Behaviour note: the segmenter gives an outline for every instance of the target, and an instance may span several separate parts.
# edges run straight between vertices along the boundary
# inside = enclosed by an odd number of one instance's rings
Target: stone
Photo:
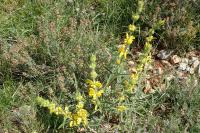
[[[137,73],[137,71],[135,67],[131,68],[128,70],[132,73]]]
[[[199,78],[200,76],[200,66],[199,64],[198,72]]]
[[[190,72],[189,70],[190,74],[194,74],[195,70],[194,68],[190,68]]]
[[[182,57],[181,62],[184,63],[188,64],[189,63],[189,59],[187,58],[183,58]]]
[[[146,80],[145,89],[144,87],[144,92],[145,94],[149,93],[153,93],[154,91],[152,88],[151,84],[149,80]]]
[[[132,67],[135,65],[135,62],[131,61],[128,61],[128,65]]]
[[[183,72],[177,71],[176,72],[177,77],[181,80],[186,79],[187,79],[187,77]]]
[[[188,72],[190,72],[190,68],[191,69],[188,65],[186,68],[187,73]]]
[[[173,55],[170,60],[172,64],[176,64],[181,62],[181,58],[178,56],[177,55]]]
[[[185,63],[180,63],[178,69],[178,70],[185,71],[187,67],[187,64]]]
[[[161,50],[157,55],[158,58],[162,60],[165,60],[169,58],[173,52],[174,51]]]
[[[158,73],[159,75],[163,74],[163,69],[160,67],[156,68],[158,69]]]
[[[161,62],[163,66],[172,67],[171,63],[165,60],[161,60]]]
[[[153,70],[154,69],[152,65],[150,64],[145,64],[145,70]]]
[[[199,60],[195,60],[192,65],[191,68],[192,68],[196,69],[200,63]]]
[[[191,57],[191,59],[193,62],[199,59],[197,58],[199,57]]]

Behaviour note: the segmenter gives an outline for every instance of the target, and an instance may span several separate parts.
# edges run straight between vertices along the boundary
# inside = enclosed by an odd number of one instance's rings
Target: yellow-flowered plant
[[[61,115],[64,116],[65,119],[68,119],[66,118],[70,119],[72,118],[72,114],[69,110],[67,106],[66,105],[64,109],[60,106],[56,105],[55,103],[51,102],[48,100],[46,100],[41,97],[37,97],[37,99],[36,99],[38,104],[42,107],[44,107],[48,108],[51,114],[55,113],[53,114],[57,115]]]
[[[138,3],[138,9],[136,13],[132,15],[133,23],[128,26],[129,31],[125,33],[127,34],[126,35],[123,42],[119,47],[118,49],[119,55],[116,62],[118,65],[122,63],[121,62],[122,60],[126,60],[127,59],[127,55],[131,44],[132,44],[135,39],[135,37],[133,33],[135,32],[137,28],[135,24],[135,23],[139,18],[139,16],[143,9],[144,3],[142,0],[139,0]]]
[[[144,49],[141,55],[139,56],[137,64],[134,72],[131,73],[127,81],[126,79],[124,83],[125,85],[122,92],[119,89],[119,92],[121,92],[119,96],[117,94],[116,99],[117,103],[114,103],[113,108],[114,106],[115,110],[121,113],[127,110],[129,108],[124,104],[127,99],[128,99],[126,94],[131,94],[129,93],[123,93],[126,92],[132,92],[135,87],[138,83],[138,81],[141,75],[144,70],[145,65],[151,63],[151,54],[153,37],[155,30],[165,23],[163,22],[165,21],[159,21],[158,24],[152,26],[152,27],[149,31],[148,35],[145,39],[145,42]],[[69,126],[72,127],[77,127],[81,125],[86,126],[88,125],[88,119],[89,113],[84,107],[87,99],[86,99],[79,93],[77,93],[76,97],[76,101],[77,103],[71,111],[70,112],[68,106],[65,106],[64,109],[60,106],[48,100],[43,99],[42,97],[38,97],[37,100],[38,104],[42,107],[44,107],[48,108],[49,112],[52,114],[59,115],[63,116],[65,120],[68,119],[69,121]],[[132,15],[132,19],[133,23],[129,25],[128,26],[128,30],[125,35],[125,37],[122,43],[119,47],[118,50],[119,54],[116,61],[119,67],[121,63],[127,59],[127,55],[129,52],[130,46],[134,41],[136,37],[134,35],[138,28],[136,25],[136,23],[138,20],[143,9],[144,3],[142,0],[138,0],[138,8],[136,12]],[[87,90],[88,94],[86,98],[90,97],[91,101],[91,103],[95,106],[94,110],[97,111],[100,104],[100,99],[103,95],[104,94],[104,90],[101,82],[96,79],[98,75],[95,70],[96,68],[96,56],[92,55],[90,59],[90,68],[91,70],[90,75],[90,79],[87,79],[86,82],[88,86]],[[123,81],[125,80],[120,80]],[[105,87],[106,89],[106,84]]]
[[[145,65],[150,63],[151,61],[152,40],[154,39],[153,35],[155,31],[155,29],[159,28],[160,26],[164,24],[164,21],[161,20],[149,30],[149,34],[146,38],[146,42],[144,46],[144,50],[140,56],[139,57],[137,65],[135,71],[131,73],[130,78],[130,80],[125,82],[126,87],[129,92],[133,92],[132,91],[135,87],[136,83],[137,84],[141,74],[143,71]],[[134,33],[136,31],[137,27],[135,26],[135,22],[138,20],[143,9],[144,4],[143,0],[139,0],[138,3],[138,7],[137,12],[132,15],[132,17],[133,23],[128,26],[129,31],[127,32],[122,45],[120,45],[118,50],[119,52],[119,56],[117,59],[117,64],[120,64],[122,60],[122,59],[126,60],[127,52],[128,54],[129,47],[133,42],[135,38]]]
[[[136,25],[135,24],[138,20],[143,9],[144,3],[142,0],[139,0],[138,3],[138,8],[137,12],[132,15],[132,24],[129,24],[128,28],[128,32],[126,32],[126,36],[125,37],[122,45],[120,45],[118,51],[119,51],[119,55],[116,62],[118,63],[116,64],[121,64],[122,60],[126,60],[127,58],[127,54],[130,48],[130,46],[133,42],[135,40],[135,36],[134,34],[137,29]],[[138,69],[139,70],[141,70],[142,72],[143,64],[141,64],[137,66],[137,68],[136,72],[137,73],[131,74],[130,79],[129,81],[125,81],[125,88],[129,91],[131,91],[134,87],[135,84],[137,84],[139,77]],[[122,100],[119,99],[119,102],[117,108],[116,106],[117,111],[122,112],[126,110],[127,108],[124,104],[123,106]],[[124,94],[122,94],[122,97],[124,97]]]
[[[91,79],[87,79],[86,82],[87,83],[89,88],[88,89],[88,93],[91,98],[92,98],[92,102],[95,106],[95,110],[97,110],[99,102],[99,97],[101,97],[103,95],[104,91],[102,88],[102,84],[98,81],[96,81],[97,75],[96,70],[95,72],[96,64],[96,56],[94,55],[92,55],[90,59],[91,63],[90,65],[91,71],[90,75]]]
[[[78,102],[76,106],[76,111],[73,115],[72,113],[72,120],[70,122],[70,127],[78,126],[82,123],[85,127],[88,123],[88,118],[87,120],[88,114],[87,110],[86,110],[82,107],[84,107],[85,100],[81,94],[79,92],[76,97],[77,102]]]
[[[41,107],[45,107],[48,108],[51,114],[59,115],[63,116],[65,120],[68,119],[69,119],[70,123],[69,124],[70,127],[73,127],[80,126],[82,123],[84,127],[85,126],[88,124],[88,114],[87,110],[86,110],[82,107],[84,107],[84,101],[85,101],[83,97],[79,94],[78,95],[76,98],[76,99],[78,103],[77,102],[75,113],[70,112],[67,106],[63,109],[62,107],[55,104],[56,103],[51,102],[48,100],[46,100],[41,97],[37,97],[37,102]]]
[[[138,62],[136,66],[135,71],[131,73],[131,74],[128,81],[127,80],[123,83],[125,83],[125,87],[128,92],[132,92],[135,87],[136,86],[141,75],[144,69],[145,65],[150,64],[152,56],[151,57],[152,44],[153,38],[154,40],[153,34],[155,33],[155,29],[160,28],[160,26],[164,24],[164,21],[162,20],[157,23],[158,24],[153,25],[151,29],[149,31],[148,35],[145,40],[146,41],[144,47],[144,49],[142,53],[139,57]],[[129,47],[133,42],[135,38],[134,33],[136,31],[137,27],[135,26],[135,22],[138,20],[143,9],[144,3],[142,0],[139,0],[138,3],[138,9],[136,13],[132,15],[132,17],[133,23],[128,26],[129,31],[127,32],[122,45],[121,44],[118,50],[119,52],[119,56],[117,59],[117,64],[120,64],[123,59],[126,60],[127,52],[128,54]],[[123,112],[128,109],[127,108],[123,103],[120,97],[118,101],[119,101],[118,105],[116,108],[118,112]],[[124,97],[124,94],[122,94],[122,97]]]
[[[138,82],[140,76],[144,68],[144,66],[151,63],[151,58],[152,58],[151,54],[152,46],[152,42],[154,38],[153,35],[155,33],[155,29],[159,28],[165,23],[163,22],[165,21],[161,20],[150,29],[147,38],[146,36],[146,41],[144,47],[144,49],[142,53],[139,57],[137,66],[136,67],[136,72],[132,73],[130,77],[130,83],[128,84],[127,85],[128,90],[131,91],[135,88],[135,86]]]

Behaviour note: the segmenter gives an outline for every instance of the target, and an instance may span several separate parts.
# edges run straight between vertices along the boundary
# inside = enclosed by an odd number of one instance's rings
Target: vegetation
[[[147,2],[142,0],[42,0],[35,0],[31,1],[23,0],[0,0],[0,97],[0,132],[6,132],[10,133],[15,132],[35,133],[46,132],[200,132],[200,83],[195,84],[196,80],[195,75],[188,78],[187,83],[182,83],[177,79],[165,82],[166,86],[164,90],[156,89],[154,93],[144,93],[143,90],[145,86],[144,82],[147,77],[147,67],[152,63],[154,49],[172,49],[176,52],[183,55],[188,51],[200,49],[200,15],[199,11],[200,7],[200,2],[192,0],[178,0],[174,2],[168,0],[164,1],[158,0],[151,0]],[[131,67],[129,62],[136,58],[136,70],[130,70]],[[135,49],[140,53],[137,59],[132,51]]]

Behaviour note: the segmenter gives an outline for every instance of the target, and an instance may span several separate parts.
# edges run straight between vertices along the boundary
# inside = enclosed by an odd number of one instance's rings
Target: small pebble
[[[194,68],[190,68],[190,72],[189,70],[190,74],[194,74],[195,70]]]
[[[184,63],[188,64],[189,63],[189,59],[187,58],[182,58],[181,62]]]
[[[136,64],[132,61],[128,61],[128,65],[132,67]]]
[[[192,65],[191,67],[195,69],[197,68],[200,63],[199,60],[195,60]]]
[[[169,67],[173,66],[170,64],[171,63],[165,60],[161,60],[162,65]]]
[[[170,61],[171,61],[172,64],[176,64],[181,62],[181,58],[179,56],[175,55],[173,56],[172,56]]]
[[[187,73],[188,72],[190,72],[190,68],[191,69],[188,65],[186,68]]]
[[[179,66],[178,70],[185,71],[187,67],[187,64],[185,63],[180,63]]]
[[[174,51],[171,51],[161,50],[157,55],[158,58],[162,60],[165,60],[169,58],[173,52]]]

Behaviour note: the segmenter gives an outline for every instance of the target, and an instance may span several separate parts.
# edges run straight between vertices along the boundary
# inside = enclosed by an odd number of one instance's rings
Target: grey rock
[[[188,65],[186,68],[187,73],[188,72],[190,72],[190,68],[191,69]]]
[[[191,57],[191,59],[193,62],[199,59],[197,58],[199,57]]]
[[[194,74],[195,70],[194,68],[190,68],[190,72],[189,70],[190,74]]]
[[[161,60],[162,65],[169,67],[172,67],[172,65],[170,64],[171,63],[165,60]]]
[[[162,60],[165,60],[169,58],[173,52],[174,51],[161,50],[157,55],[158,58]]]
[[[200,63],[199,60],[195,60],[192,65],[191,67],[195,69],[197,68]]]
[[[180,63],[178,69],[178,70],[185,71],[187,67],[187,64],[185,63]]]
[[[189,64],[189,59],[187,58],[182,58],[181,62],[184,63]]]

